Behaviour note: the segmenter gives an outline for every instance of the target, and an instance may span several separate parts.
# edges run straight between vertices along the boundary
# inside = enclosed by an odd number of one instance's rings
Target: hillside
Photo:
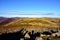
[[[0,33],[6,31],[7,30],[11,30],[9,29],[13,30],[18,29],[19,31],[19,28],[36,28],[34,29],[38,28],[42,28],[40,27],[45,28],[45,27],[48,28],[60,28],[60,18],[17,18],[19,17],[13,18],[4,18],[0,17]]]
[[[11,21],[13,22],[8,23],[5,25],[3,26],[7,26],[16,27],[20,27],[29,26],[42,27],[59,27],[60,21],[59,23],[60,19],[56,18],[21,18],[15,21]]]

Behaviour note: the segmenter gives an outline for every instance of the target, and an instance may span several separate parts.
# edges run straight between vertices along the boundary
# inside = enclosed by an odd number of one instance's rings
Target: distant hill
[[[60,22],[60,18],[45,18],[47,17],[43,18],[17,18],[19,17],[11,18],[6,18],[0,17],[0,27],[1,25],[4,26],[10,26],[8,27],[12,26],[10,27],[15,27],[28,26],[35,26],[48,27],[59,27]]]
[[[0,30],[6,30],[4,29],[8,30],[6,29],[11,29],[24,28],[22,27],[27,28],[38,28],[42,27],[45,28],[43,27],[52,28],[60,28],[60,18],[45,18],[47,17],[39,18],[21,18],[17,17],[11,18],[0,17]]]
[[[5,25],[18,19],[19,18],[8,18],[0,17],[0,25]]]

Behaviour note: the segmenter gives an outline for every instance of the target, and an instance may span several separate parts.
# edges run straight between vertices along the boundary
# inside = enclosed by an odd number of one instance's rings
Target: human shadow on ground
[[[23,27],[21,30],[17,32],[4,34],[0,35],[0,40],[20,40],[22,37],[24,39],[25,34],[26,36],[27,30],[24,34],[25,29]]]

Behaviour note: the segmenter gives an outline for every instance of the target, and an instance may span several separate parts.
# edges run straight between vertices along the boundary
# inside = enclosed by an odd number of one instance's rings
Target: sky
[[[60,18],[60,0],[0,0],[0,17],[56,17]]]

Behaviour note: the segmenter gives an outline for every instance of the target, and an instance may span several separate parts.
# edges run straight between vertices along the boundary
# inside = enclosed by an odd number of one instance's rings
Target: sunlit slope
[[[59,24],[60,19],[52,18],[20,18],[20,19],[12,22],[5,25],[3,26],[14,27],[34,27],[32,26],[37,27],[59,27],[60,22]]]
[[[0,34],[8,32],[13,32],[19,30],[20,30],[20,28],[35,29],[40,30],[40,28],[60,28],[60,18],[1,18],[0,21]],[[2,24],[2,25],[1,26],[1,24]]]

